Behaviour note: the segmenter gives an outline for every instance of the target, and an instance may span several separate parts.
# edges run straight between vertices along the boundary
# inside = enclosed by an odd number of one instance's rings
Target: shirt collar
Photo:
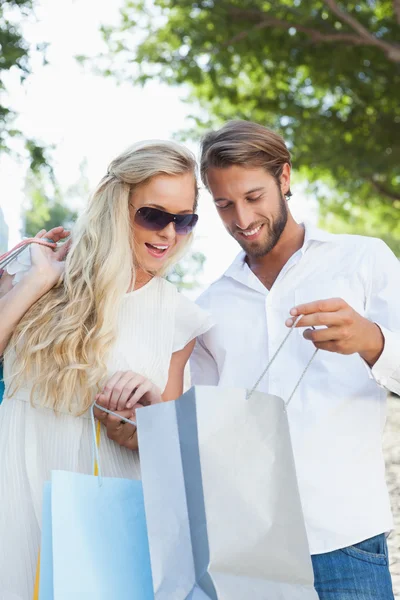
[[[265,292],[265,288],[249,267],[245,260],[246,256],[246,252],[242,251],[236,256],[233,262],[228,268],[224,274],[225,277],[230,277],[243,284],[249,287],[253,287]],[[305,236],[303,245],[300,251],[302,255],[312,242],[331,242],[335,235],[320,229],[315,226],[308,223],[303,223],[305,230]]]
[[[301,249],[303,253],[312,241],[323,242],[331,242],[334,238],[334,234],[325,231],[320,229],[313,225],[308,223],[304,223],[305,232],[305,236],[304,243]]]

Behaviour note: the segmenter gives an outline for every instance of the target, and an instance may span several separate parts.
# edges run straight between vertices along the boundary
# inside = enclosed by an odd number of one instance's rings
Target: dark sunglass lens
[[[198,220],[198,214],[190,214],[188,215],[177,215],[175,218],[175,226],[177,234],[186,235],[192,232]]]
[[[157,209],[149,207],[142,207],[136,211],[135,218],[135,222],[142,227],[152,231],[159,231],[165,228],[170,222],[174,221],[175,225],[176,234],[187,235],[192,231],[198,220],[198,215],[194,214],[176,215]]]
[[[135,217],[136,223],[142,227],[152,231],[157,231],[161,230],[167,226],[168,222],[168,215],[164,212],[160,210],[152,208],[143,207],[137,210]]]

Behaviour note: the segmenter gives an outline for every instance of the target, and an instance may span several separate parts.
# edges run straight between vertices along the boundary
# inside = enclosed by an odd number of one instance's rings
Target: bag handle
[[[304,315],[299,315],[295,320],[290,329],[279,346],[256,382],[247,394],[245,399],[249,399],[253,395],[257,388],[259,384],[268,371],[284,345],[294,330],[297,324]],[[293,390],[288,399],[285,403],[285,407],[287,407],[292,399],[318,351],[318,349],[316,349],[310,359],[303,371]]]
[[[93,471],[95,476],[99,476],[98,477],[100,487],[102,484],[102,476],[100,460],[99,456],[99,452],[101,429],[101,424],[99,420],[96,425],[94,413],[94,407],[116,417],[120,420],[132,425],[137,426],[137,423],[122,416],[101,406],[95,402],[92,405],[90,410],[92,427],[93,439]]]
[[[33,243],[36,243],[53,249],[57,248],[57,243],[48,241],[46,238],[28,238],[20,242],[10,250],[0,256],[0,278],[8,264],[12,262],[18,255],[24,251],[27,246]]]

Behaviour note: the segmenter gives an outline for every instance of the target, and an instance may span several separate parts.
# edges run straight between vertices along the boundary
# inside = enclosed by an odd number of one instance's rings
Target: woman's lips
[[[159,244],[155,244],[145,243],[146,248],[150,255],[156,258],[163,258],[167,253],[169,249],[168,245]]]

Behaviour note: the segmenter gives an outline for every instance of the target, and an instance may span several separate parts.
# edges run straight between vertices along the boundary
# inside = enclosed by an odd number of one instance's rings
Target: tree
[[[187,84],[190,90],[189,100],[198,102],[200,110],[195,118],[195,128],[200,130],[230,118],[252,119],[280,131],[292,149],[295,167],[311,182],[325,182],[335,191],[336,201],[329,203],[330,211],[343,214],[343,204],[373,209],[379,204],[390,217],[391,224],[400,218],[400,26],[400,0],[351,0],[341,3],[334,0],[155,0],[151,6],[144,0],[126,0],[119,29],[103,27],[103,33],[110,50],[108,72],[141,83],[157,78],[170,84]],[[138,45],[136,32],[142,29],[147,33]],[[379,226],[389,228],[388,222]],[[122,65],[116,73],[116,65]]]
[[[26,138],[21,131],[14,127],[15,113],[9,105],[5,80],[9,71],[19,73],[21,84],[30,73],[30,58],[31,52],[38,52],[44,55],[46,45],[44,44],[32,48],[24,38],[17,24],[33,14],[33,0],[0,0],[0,92],[3,98],[0,103],[0,152],[10,152],[13,145],[12,140],[17,139],[24,142],[26,151],[30,161],[30,168],[36,171],[48,163],[45,149],[33,139]]]
[[[192,252],[183,258],[174,268],[167,278],[171,283],[175,284],[180,291],[185,290],[193,290],[199,286],[198,277],[202,272],[206,258],[204,254],[200,252]]]
[[[69,207],[68,202],[69,191],[62,193],[57,185],[52,178],[48,176],[44,171],[38,173],[30,172],[26,176],[25,190],[26,196],[29,200],[29,206],[23,211],[24,235],[28,237],[33,237],[36,233],[42,229],[48,230],[54,227],[62,225],[67,229],[71,227],[77,216],[77,213]]]

